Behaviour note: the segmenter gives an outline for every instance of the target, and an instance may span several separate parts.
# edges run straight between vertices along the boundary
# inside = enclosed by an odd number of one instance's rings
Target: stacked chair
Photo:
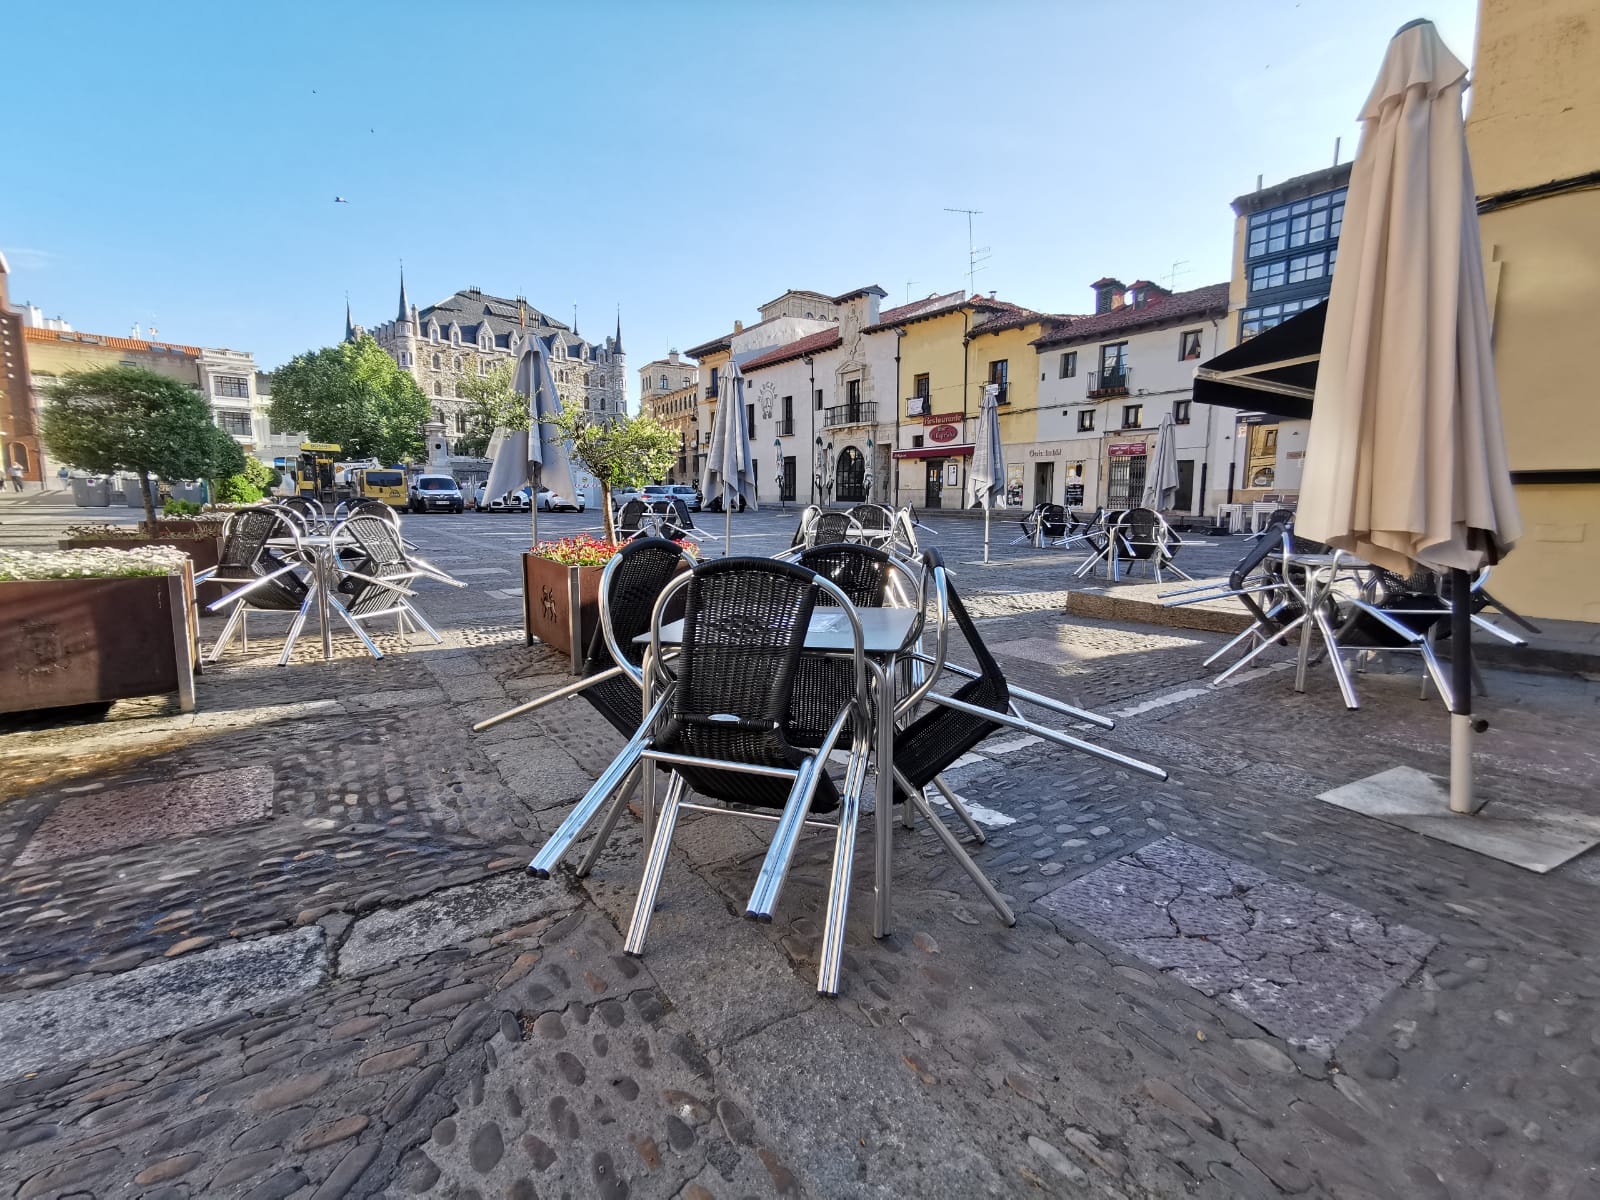
[[[931,807],[925,789],[935,788],[978,843],[984,832],[941,776],[959,758],[1000,729],[1026,732],[1159,780],[1162,770],[1023,718],[1018,705],[1030,705],[1108,729],[1110,720],[1009,684],[967,613],[935,550],[904,556],[894,543],[881,548],[845,539],[861,521],[820,511],[804,517],[799,543],[778,560],[729,556],[683,570],[679,549],[668,542],[635,541],[609,564],[601,588],[603,647],[596,641],[581,680],[481,724],[478,729],[566,697],[582,695],[599,708],[628,741],[531,862],[531,872],[545,878],[591,825],[598,826],[579,873],[590,869],[639,781],[647,854],[623,950],[642,954],[678,820],[685,811],[763,821],[774,834],[745,906],[749,918],[771,919],[802,833],[818,829],[833,838],[817,982],[821,994],[837,995],[856,834],[869,772],[878,746],[893,747],[893,775],[878,782],[885,799],[876,814],[878,894],[885,896],[891,872],[889,829],[897,802],[909,824],[917,811],[1009,925],[1015,918],[1009,906]],[[909,610],[899,648],[867,650],[862,615],[880,607]],[[827,651],[807,644],[808,632],[826,615]],[[976,668],[956,664],[948,653],[957,638]],[[893,711],[881,711],[890,678],[899,680]],[[844,755],[842,773],[829,774],[830,754]],[[889,526],[915,528],[913,519],[894,513]]]

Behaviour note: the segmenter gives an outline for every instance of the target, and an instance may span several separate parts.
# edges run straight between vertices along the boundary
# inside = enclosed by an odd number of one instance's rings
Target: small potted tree
[[[600,578],[606,562],[619,551],[611,501],[612,489],[658,481],[676,458],[678,437],[651,419],[618,414],[602,419],[569,410],[550,420],[572,447],[572,458],[590,472],[600,484],[604,539],[583,536],[538,543],[523,555],[525,634],[529,645],[536,639],[568,656],[573,673],[581,672],[584,655],[598,624]]]
[[[194,707],[194,669],[197,657],[190,560],[179,549],[147,545],[132,549],[83,549],[40,553],[0,550],[0,663],[6,663],[6,686],[0,689],[0,713],[107,702],[128,697],[177,692],[184,712]]]

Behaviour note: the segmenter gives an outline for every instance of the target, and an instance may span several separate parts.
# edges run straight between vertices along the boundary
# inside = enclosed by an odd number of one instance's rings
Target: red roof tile
[[[1099,339],[1144,327],[1227,313],[1229,284],[1221,283],[1184,292],[1153,296],[1142,306],[1126,305],[1106,313],[1064,320],[1031,343],[1040,348],[1077,341]]]
[[[97,346],[126,351],[149,351],[156,348],[163,352],[198,357],[201,352],[201,347],[105,335],[23,327],[24,341],[51,342]]]
[[[765,351],[756,357],[739,364],[741,372],[747,373],[754,369],[760,369],[831,348],[839,343],[840,335],[837,328],[830,328],[801,338],[793,342]]]

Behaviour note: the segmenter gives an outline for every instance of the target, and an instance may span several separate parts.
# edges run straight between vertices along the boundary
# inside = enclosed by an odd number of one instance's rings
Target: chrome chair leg
[[[380,659],[384,656],[381,651],[359,622],[342,603],[333,598],[330,593],[328,600],[330,605],[346,624],[359,638],[374,659]]]
[[[403,609],[408,618],[415,621],[425,633],[432,637],[436,644],[443,644],[444,639],[428,620],[413,606],[407,602],[402,601]]]
[[[312,583],[300,608],[291,624],[278,662],[278,666],[285,666],[288,662],[298,638],[307,620],[311,606],[315,599],[318,585]]]
[[[245,604],[241,601],[229,617],[204,661],[209,664],[215,663],[224,649],[231,640],[236,629],[241,623],[245,609]]]
[[[830,878],[819,957],[818,993],[825,996],[837,996],[841,967],[856,837],[868,756],[867,740],[858,732],[854,740],[852,758],[841,797],[832,871]]]
[[[576,872],[577,877],[585,877],[591,873],[605,847],[608,843],[617,821],[626,809],[631,798],[640,789],[642,772],[649,769],[646,764],[639,763],[624,781],[619,789]]]
[[[634,910],[623,947],[624,953],[632,957],[642,956],[643,947],[664,871],[677,816],[686,785],[682,776],[674,771],[657,821],[657,827],[646,861]]]
[[[1010,907],[944,824],[931,811],[921,793],[910,784],[900,772],[895,771],[896,779],[900,787],[923,811],[924,816],[948,851],[973,880],[1007,926],[1015,925],[1016,917]]]
[[[981,844],[987,841],[987,835],[977,823],[964,803],[940,776],[936,776],[932,782],[952,809],[965,825],[976,841]]]
[[[1209,667],[1233,649],[1240,643],[1252,637],[1260,628],[1260,622],[1254,622],[1245,630],[1231,639],[1209,657],[1204,660],[1202,667]]]

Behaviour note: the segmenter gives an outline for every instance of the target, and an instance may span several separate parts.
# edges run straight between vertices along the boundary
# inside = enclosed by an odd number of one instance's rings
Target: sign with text
[[[928,437],[933,441],[939,443],[948,443],[957,439],[959,431],[955,425],[946,424],[931,427],[928,431]]]
[[[1122,457],[1145,456],[1148,448],[1144,442],[1138,443],[1110,444],[1107,451],[1109,457]]]

